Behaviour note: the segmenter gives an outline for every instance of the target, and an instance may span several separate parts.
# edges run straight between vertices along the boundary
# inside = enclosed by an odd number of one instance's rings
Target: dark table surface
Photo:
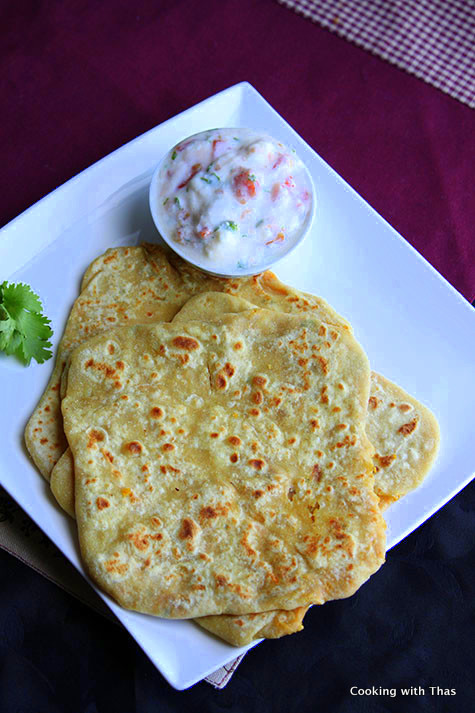
[[[0,128],[4,173],[0,195],[0,225],[9,220],[75,174],[129,140],[215,92],[245,79],[254,85],[287,121],[468,300],[475,298],[475,268],[473,230],[475,224],[474,177],[475,136],[472,111],[455,100],[300,17],[271,0],[153,1],[25,1],[0,5],[0,103],[2,110]],[[260,645],[247,656],[223,692],[201,682],[187,692],[173,692],[128,635],[4,552],[0,553],[0,712],[143,713],[161,711],[288,711],[311,712],[454,711],[474,709],[475,692],[473,648],[475,613],[475,488],[471,485],[389,554],[386,565],[351,599],[314,608],[306,617],[304,633]],[[397,689],[397,695],[351,696],[350,687]],[[402,697],[400,687],[423,686],[426,695]],[[454,696],[431,694],[430,686],[457,690]]]

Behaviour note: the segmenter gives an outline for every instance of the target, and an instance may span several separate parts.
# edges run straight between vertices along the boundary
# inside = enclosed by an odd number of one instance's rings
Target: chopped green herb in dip
[[[232,221],[226,220],[228,221],[224,221],[214,230],[225,229],[235,231],[239,228],[238,227],[236,223]]]

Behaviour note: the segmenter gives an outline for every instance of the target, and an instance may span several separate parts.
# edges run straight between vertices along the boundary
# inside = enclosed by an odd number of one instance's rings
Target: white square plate
[[[264,130],[296,149],[312,173],[317,192],[317,215],[312,235],[278,266],[277,273],[283,281],[326,298],[355,327],[355,332],[370,357],[373,368],[402,386],[433,410],[441,425],[442,443],[438,461],[422,487],[393,506],[387,514],[389,547],[397,543],[450,499],[473,477],[475,460],[473,437],[475,312],[465,300],[295,133],[250,84],[241,82],[152,129],[79,174],[8,224],[0,233],[0,280],[27,281],[43,300],[46,314],[51,318],[56,346],[88,263],[110,247],[156,240],[157,235],[148,210],[148,186],[153,169],[167,149],[188,135],[214,127],[247,127]],[[0,482],[83,575],[74,526],[57,507],[44,480],[38,474],[23,445],[23,429],[48,380],[51,364],[24,367],[0,354],[0,391],[4,407],[0,411],[0,428],[5,446],[0,453]],[[177,689],[187,688],[249,648],[237,649],[209,635],[191,622],[167,621],[123,610],[104,595],[104,600],[166,678]]]

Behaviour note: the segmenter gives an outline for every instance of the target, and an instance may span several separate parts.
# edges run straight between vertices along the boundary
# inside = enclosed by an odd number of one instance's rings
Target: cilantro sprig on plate
[[[9,283],[5,281],[0,286],[0,351],[4,351],[8,355],[15,355],[27,366],[33,357],[38,363],[42,363],[52,356],[50,339],[53,333],[50,327],[50,321],[43,313],[41,301],[28,285],[21,283]]]

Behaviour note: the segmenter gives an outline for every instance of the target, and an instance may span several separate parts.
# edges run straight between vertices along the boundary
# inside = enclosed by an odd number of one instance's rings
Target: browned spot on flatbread
[[[144,534],[143,530],[136,532],[132,533],[127,536],[128,538],[137,549],[141,551],[145,551],[149,546],[149,540],[150,536],[148,534]]]
[[[88,438],[87,448],[91,449],[91,448],[95,447],[95,443],[104,441],[105,437],[103,433],[102,432],[95,429],[92,429],[89,434],[89,440]]]
[[[215,506],[205,506],[201,509],[199,517],[201,521],[204,521],[216,518],[221,515],[222,516],[226,516],[228,513],[228,508],[219,504]]]
[[[371,396],[369,399],[368,404],[370,408],[374,410],[375,409],[377,408],[381,400],[381,399],[376,398],[375,396]]]
[[[328,372],[328,360],[321,356],[317,356],[317,359],[320,365],[323,374],[327,374]]]
[[[250,459],[247,463],[252,467],[257,470],[262,470],[265,465],[265,461],[261,459]]]
[[[216,377],[215,382],[216,387],[220,390],[224,390],[225,389],[227,385],[227,381],[223,374],[222,373],[218,373]]]
[[[180,539],[193,539],[199,530],[199,526],[190,518],[184,518],[182,522],[181,528],[178,535]]]
[[[242,537],[240,541],[240,544],[242,544],[247,554],[251,557],[255,557],[257,553],[256,552],[252,547],[248,541],[247,537],[248,533],[246,532],[245,532]]]
[[[142,452],[143,448],[141,444],[137,441],[131,441],[124,446],[124,450],[129,453],[132,454],[138,454]]]
[[[305,536],[303,539],[306,544],[306,553],[309,555],[315,555],[319,548],[319,536]]]
[[[102,452],[105,458],[108,462],[112,463],[114,462],[114,458],[112,454],[108,451],[104,449],[102,449]]]
[[[152,407],[151,411],[150,412],[150,416],[155,419],[157,419],[163,416],[163,410],[159,407]]]
[[[180,336],[176,336],[172,341],[173,346],[180,349],[193,350],[199,348],[199,344],[196,339],[190,337]]]
[[[322,472],[321,468],[319,464],[315,464],[313,467],[312,472],[312,477],[315,478],[316,482],[321,482],[322,476]]]
[[[122,563],[117,559],[108,560],[104,565],[106,569],[109,573],[125,574],[129,567],[128,563]]]
[[[415,418],[408,422],[409,423],[404,424],[398,429],[398,433],[403,434],[401,435],[406,436],[408,435],[414,431],[417,425],[418,420],[419,419]]]
[[[93,358],[90,358],[85,364],[85,368],[90,368],[103,373],[106,378],[113,378],[116,374],[116,370],[109,365],[102,362],[95,362]]]
[[[224,371],[228,377],[232,377],[234,375],[235,371],[235,367],[228,362],[226,362],[224,369]]]
[[[109,507],[110,505],[109,501],[106,499],[102,497],[98,497],[96,500],[97,509],[102,510]]]
[[[383,456],[378,455],[380,454],[376,454],[375,453],[374,458],[377,462],[379,466],[384,468],[389,466],[396,458],[396,454],[394,453],[392,454],[387,455]]]

